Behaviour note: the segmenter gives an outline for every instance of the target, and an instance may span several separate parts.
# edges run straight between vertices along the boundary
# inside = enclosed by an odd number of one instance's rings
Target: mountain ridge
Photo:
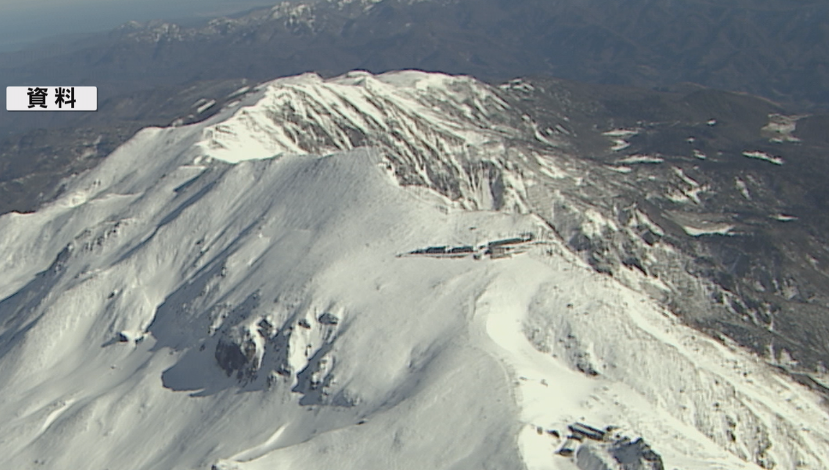
[[[411,68],[473,75],[481,79],[500,81],[533,74],[551,75],[580,81],[660,87],[691,81],[716,88],[748,92],[804,108],[826,109],[826,79],[820,69],[826,38],[820,26],[829,12],[820,2],[806,4],[739,2],[713,3],[696,0],[679,0],[668,3],[643,0],[609,8],[602,2],[527,2],[508,4],[494,0],[478,0],[474,2],[385,0],[377,2],[286,2],[230,18],[218,18],[197,26],[181,26],[166,22],[128,23],[105,35],[62,45],[56,49],[8,55],[3,74],[15,81],[63,79],[67,81],[102,86],[108,98],[118,92],[111,83],[133,90],[152,85],[169,85],[202,79],[243,78],[259,80],[313,70],[330,77],[356,68],[377,72]],[[221,66],[206,59],[218,56],[224,58]],[[42,64],[43,53],[51,60]]]
[[[825,467],[819,449],[829,443],[829,423],[818,395],[788,381],[726,338],[716,341],[694,331],[652,297],[684,278],[647,274],[660,263],[643,256],[641,269],[611,262],[616,243],[646,227],[658,238],[632,246],[654,257],[685,255],[658,239],[669,232],[632,207],[625,222],[593,196],[626,186],[624,174],[567,153],[568,132],[605,140],[606,157],[613,157],[614,136],[626,135],[633,149],[635,134],[595,128],[565,114],[557,134],[553,123],[521,112],[527,92],[545,93],[540,85],[520,80],[495,88],[469,78],[407,71],[376,76],[360,72],[328,80],[309,75],[254,85],[203,122],[143,130],[90,171],[68,182],[65,194],[34,213],[0,215],[4,256],[0,369],[7,378],[0,410],[15,431],[3,444],[14,464],[103,468],[117,463],[126,468],[329,468],[337,462],[347,468],[478,468],[488,465],[573,469],[589,453],[604,452],[591,442],[571,458],[552,454],[567,442],[537,429],[562,431],[575,421],[618,426],[646,439],[668,464],[691,468]],[[500,259],[397,257],[423,246],[483,243],[532,232],[536,242],[526,253]],[[383,128],[417,134],[409,154],[400,152]],[[494,193],[510,188],[524,204],[493,205]],[[552,199],[554,213],[542,212],[535,191]],[[483,191],[465,185],[479,167]],[[369,148],[352,148],[359,131],[373,144]],[[460,180],[455,193],[441,173]],[[436,450],[435,435],[454,445]],[[282,140],[267,128],[282,122]],[[753,165],[776,165],[735,155]],[[641,173],[663,164],[638,164]],[[590,182],[590,173],[614,184]],[[429,146],[445,149],[435,159]],[[445,107],[428,113],[438,99]]]

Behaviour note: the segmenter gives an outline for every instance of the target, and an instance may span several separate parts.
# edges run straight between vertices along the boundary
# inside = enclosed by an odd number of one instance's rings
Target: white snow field
[[[457,155],[499,150],[498,136],[510,136],[510,123],[495,123],[488,110],[504,107],[491,87],[468,78],[400,71],[375,77],[361,72],[326,81],[310,74],[263,84],[205,122],[175,128],[143,130],[93,170],[69,182],[63,197],[35,213],[0,216],[0,468],[109,470],[192,469],[250,470],[607,469],[623,467],[557,455],[569,424],[579,421],[596,427],[616,426],[632,438],[641,436],[662,458],[666,469],[829,469],[829,416],[819,397],[730,344],[718,342],[687,328],[646,295],[598,273],[568,251],[537,216],[523,212],[521,172],[508,173],[506,210],[497,212],[485,184],[458,163]],[[526,253],[507,258],[454,259],[395,255],[430,246],[475,245],[532,232],[535,242]],[[435,160],[462,176],[457,203],[442,195]],[[328,151],[307,154],[309,144]],[[333,124],[349,121],[351,133]],[[302,139],[325,134],[329,141]]]

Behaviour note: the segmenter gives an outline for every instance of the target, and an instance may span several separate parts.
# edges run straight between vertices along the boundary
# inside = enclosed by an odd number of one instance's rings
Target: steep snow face
[[[523,136],[534,124],[524,119],[515,119],[505,111],[508,106],[493,89],[468,77],[457,77],[413,71],[406,71],[374,76],[364,72],[353,72],[333,80],[324,80],[313,74],[277,80],[261,86],[247,97],[239,108],[225,110],[225,119],[204,129],[204,139],[200,144],[206,156],[229,162],[270,157],[282,153],[330,154],[363,146],[378,148],[403,184],[432,188],[469,208],[494,209],[508,208],[525,211],[522,183],[507,155],[507,141]]]
[[[556,455],[573,421],[618,426],[629,435],[642,436],[672,469],[829,468],[829,419],[818,398],[734,347],[716,342],[685,327],[645,294],[597,272],[570,251],[541,217],[519,210],[496,211],[478,185],[469,170],[492,164],[513,189],[513,210],[540,195],[519,189],[539,178],[533,168],[567,187],[575,169],[558,163],[549,141],[519,156],[498,154],[504,140],[533,124],[496,116],[504,104],[493,89],[469,79],[410,72],[374,77],[359,72],[328,81],[309,75],[264,84],[241,97],[242,102],[199,124],[167,129],[145,129],[89,173],[69,183],[64,197],[35,213],[0,216],[0,422],[5,422],[0,454],[10,468],[237,469],[355,469],[590,468],[591,446],[571,457]],[[477,246],[533,233],[527,252],[512,257],[442,258],[397,255],[430,246]],[[561,208],[560,222],[589,236],[625,228],[587,207],[577,218]],[[629,224],[661,231],[644,213],[632,209]],[[583,207],[558,192],[551,195],[554,207]],[[457,179],[458,193],[447,192],[440,176]]]
[[[361,151],[324,158],[303,156],[196,168],[184,165],[170,171],[165,166],[176,160],[175,143],[168,154],[149,152],[149,139],[163,141],[178,131],[147,130],[91,176],[93,181],[111,180],[110,167],[154,167],[156,180],[142,191],[136,185],[146,174],[118,182],[76,200],[72,194],[41,213],[6,218],[2,238],[22,237],[3,252],[22,257],[8,269],[9,280],[22,279],[25,284],[3,300],[2,415],[10,428],[2,444],[6,463],[28,468],[35,460],[50,468],[205,468],[220,458],[247,460],[285,448],[302,448],[316,436],[354,435],[336,444],[355,447],[353,459],[339,468],[379,468],[391,459],[404,468],[449,468],[473,454],[470,465],[493,461],[512,468],[521,463],[514,437],[518,427],[507,375],[495,360],[464,339],[470,298],[486,277],[486,268],[473,260],[440,267],[428,261],[395,258],[397,250],[468,235],[470,225],[480,225],[483,237],[534,229],[536,222],[493,213],[449,215],[397,187],[373,152]],[[436,451],[429,431],[436,422],[445,427],[443,441],[462,443]],[[24,253],[26,238],[50,232],[49,248],[37,243]],[[332,468],[325,458],[311,468]],[[479,424],[481,412],[490,420]]]

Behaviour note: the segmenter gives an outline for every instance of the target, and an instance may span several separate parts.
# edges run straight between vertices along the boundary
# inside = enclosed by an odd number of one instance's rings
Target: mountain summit
[[[666,155],[621,154],[645,129],[587,126],[560,86],[516,80],[495,88],[471,78],[409,71],[375,75],[358,71],[328,80],[311,73],[238,89],[213,116],[199,123],[144,129],[90,171],[67,181],[61,197],[33,213],[0,215],[0,422],[5,423],[0,452],[7,467],[108,469],[414,469],[829,468],[829,417],[818,393],[793,382],[729,338],[711,339],[669,308],[679,300],[702,320],[724,314],[715,308],[695,307],[707,289],[734,297],[703,276],[675,268],[691,256],[668,242],[683,226],[687,237],[718,236],[736,229],[725,222],[617,202],[638,175],[677,198],[705,198],[703,179]],[[736,162],[776,167],[753,148]],[[587,147],[596,149],[594,161],[574,156]],[[691,112],[687,121],[708,130],[711,115],[697,122]],[[543,97],[561,105],[535,107]]]

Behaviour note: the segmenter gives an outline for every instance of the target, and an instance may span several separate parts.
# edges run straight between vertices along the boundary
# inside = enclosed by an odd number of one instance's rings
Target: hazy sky
[[[259,6],[279,3],[279,0],[83,0],[0,0],[0,51],[14,49],[21,44],[64,33],[78,33],[109,30],[130,20],[143,21],[154,19],[170,19],[219,16]]]

